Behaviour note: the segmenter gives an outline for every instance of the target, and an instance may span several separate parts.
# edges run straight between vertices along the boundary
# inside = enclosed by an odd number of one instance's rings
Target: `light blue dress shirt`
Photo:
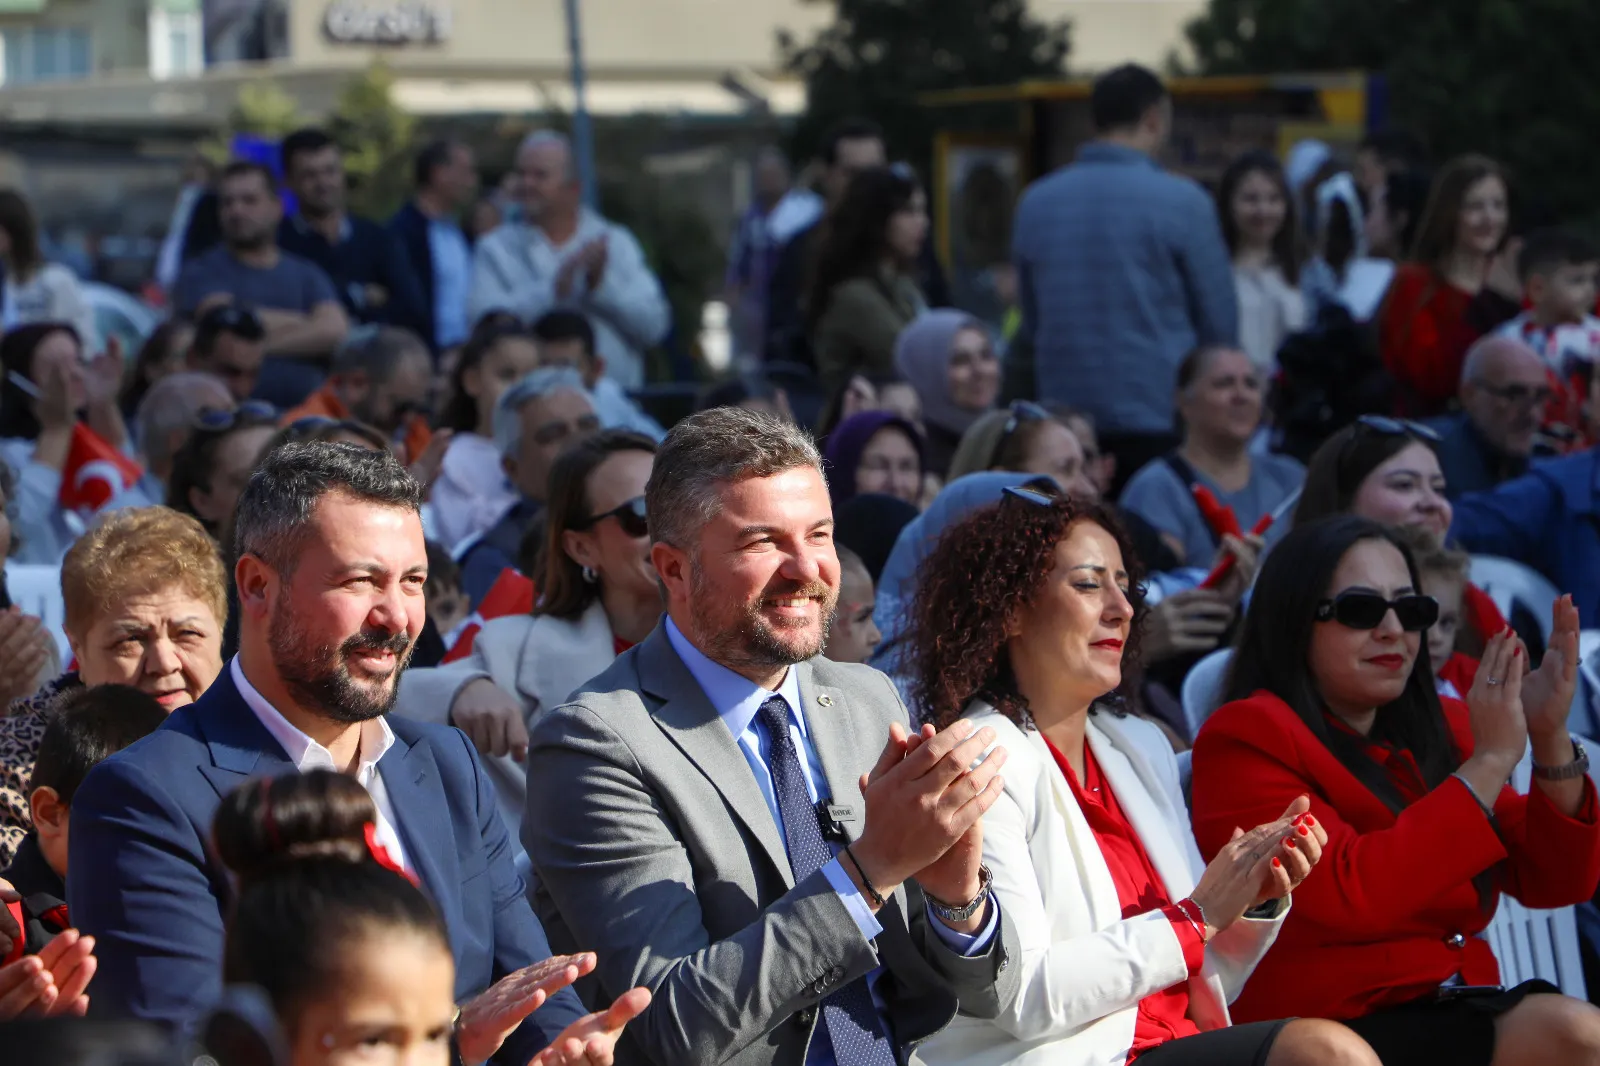
[[[471,270],[471,251],[462,230],[451,221],[434,219],[428,222],[428,237],[433,269],[435,342],[441,350],[465,341],[469,332],[467,309]]]
[[[789,729],[812,802],[827,798],[827,782],[801,710],[797,672],[789,669],[775,694],[705,656],[683,635],[669,616],[665,623],[667,638],[741,748],[781,835],[785,829],[768,764],[772,740],[757,714],[762,704],[774,694],[783,697],[790,711]],[[836,856],[821,869],[866,939],[873,940],[883,929]],[[951,949],[969,957],[984,953],[998,929],[998,903],[991,898],[987,920],[980,931],[972,936],[950,929],[929,912],[929,922],[936,933]],[[807,1057],[807,1066],[821,1066],[833,1062],[831,1046],[826,1039],[812,1039]],[[881,967],[866,975],[881,1016],[887,1012],[876,986]],[[885,1023],[885,1033],[893,1032]]]

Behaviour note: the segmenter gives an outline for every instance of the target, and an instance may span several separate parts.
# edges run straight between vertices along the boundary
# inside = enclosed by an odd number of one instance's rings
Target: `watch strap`
[[[1535,779],[1550,781],[1564,781],[1581,777],[1589,771],[1590,760],[1586,750],[1578,739],[1574,737],[1570,739],[1573,746],[1573,759],[1564,765],[1553,767],[1542,766],[1535,761],[1532,766],[1532,775]]]

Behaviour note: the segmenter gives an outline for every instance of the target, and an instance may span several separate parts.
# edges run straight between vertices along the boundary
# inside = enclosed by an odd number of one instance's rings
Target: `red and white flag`
[[[535,583],[514,569],[505,567],[500,573],[474,613],[459,627],[457,637],[441,663],[449,663],[462,659],[470,654],[477,634],[486,622],[495,618],[532,613],[536,598]]]
[[[136,484],[143,475],[142,467],[80,421],[74,424],[68,453],[63,469],[58,499],[62,508],[87,519],[122,492]]]

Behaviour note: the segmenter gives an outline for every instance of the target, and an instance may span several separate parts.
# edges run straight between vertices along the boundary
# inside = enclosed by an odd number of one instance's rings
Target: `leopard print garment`
[[[28,788],[39,746],[45,730],[46,712],[58,695],[82,686],[76,672],[68,672],[45,684],[34,695],[13,701],[6,718],[0,718],[0,870],[10,865],[20,844],[32,827]]]

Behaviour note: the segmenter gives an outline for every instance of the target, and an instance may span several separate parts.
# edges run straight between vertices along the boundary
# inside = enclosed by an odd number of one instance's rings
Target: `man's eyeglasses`
[[[590,529],[608,517],[615,517],[620,528],[630,537],[639,538],[647,536],[649,532],[645,498],[640,496],[631,499],[609,510],[593,516],[580,523],[575,523],[572,528],[576,531],[582,531]]]
[[[1489,395],[1501,401],[1514,406],[1535,406],[1549,402],[1553,392],[1547,385],[1533,386],[1522,384],[1512,384],[1496,386],[1477,380],[1474,385]]]
[[[1356,630],[1372,630],[1380,626],[1389,611],[1393,610],[1403,630],[1407,632],[1420,632],[1436,623],[1439,616],[1439,603],[1430,596],[1415,594],[1401,596],[1391,601],[1376,592],[1361,590],[1347,590],[1318,604],[1314,616],[1317,621],[1335,621],[1344,627]]]
[[[1007,419],[992,455],[991,464],[999,462],[1013,436],[1022,425],[1029,422],[1048,420],[1052,417],[1049,411],[1038,404],[1028,400],[1015,400],[1009,406]]]
[[[272,405],[259,400],[247,400],[230,409],[206,408],[199,412],[194,421],[195,429],[210,432],[226,432],[238,425],[271,424],[276,420],[276,411]]]

